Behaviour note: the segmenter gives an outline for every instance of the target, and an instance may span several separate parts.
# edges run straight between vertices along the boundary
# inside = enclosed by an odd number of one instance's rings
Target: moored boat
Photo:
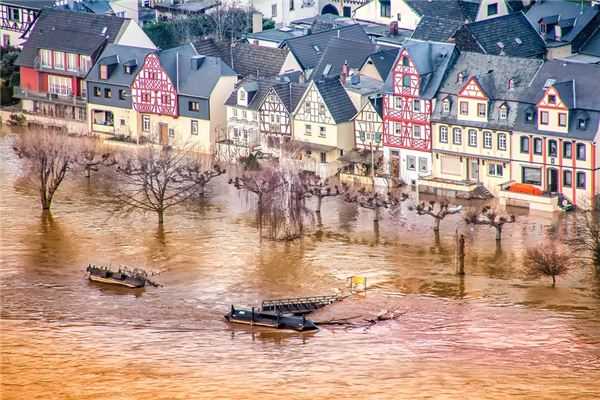
[[[110,284],[118,285],[130,288],[141,288],[145,286],[147,280],[143,273],[132,271],[125,269],[120,269],[117,271],[112,271],[109,267],[91,265],[90,263],[86,270],[89,274],[89,280],[96,282]]]
[[[254,308],[250,309],[236,308],[232,305],[229,313],[225,315],[225,319],[233,323],[244,324],[248,325],[265,327],[277,329],[285,329],[299,331],[312,331],[319,329],[312,320],[307,319],[303,316],[284,315],[276,312],[256,310]]]

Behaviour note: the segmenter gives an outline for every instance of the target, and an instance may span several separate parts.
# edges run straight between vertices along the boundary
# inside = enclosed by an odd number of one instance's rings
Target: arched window
[[[410,83],[411,81],[410,76],[408,76],[404,75],[402,81],[402,86],[406,88],[410,87]]]

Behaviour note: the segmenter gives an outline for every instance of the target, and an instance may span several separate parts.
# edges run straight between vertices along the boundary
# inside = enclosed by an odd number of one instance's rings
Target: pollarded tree
[[[100,167],[108,167],[116,164],[113,150],[106,146],[101,144],[98,139],[88,138],[83,141],[80,149],[77,153],[75,159],[77,164],[83,168],[86,178],[91,179],[91,172],[98,172]]]
[[[25,160],[25,172],[28,179],[39,191],[41,207],[45,211],[50,210],[54,196],[76,159],[78,149],[82,139],[70,137],[64,134],[48,130],[32,132],[27,132],[18,136],[13,148],[18,157]]]
[[[444,200],[438,203],[432,200],[428,202],[422,202],[416,205],[414,209],[418,215],[428,215],[434,218],[434,223],[433,228],[434,232],[439,232],[440,228],[440,224],[443,219],[449,215],[460,213],[462,210],[462,206],[451,207],[448,201]]]
[[[321,210],[322,202],[323,198],[339,196],[342,192],[339,185],[330,185],[328,180],[323,180],[319,177],[315,175],[310,175],[305,178],[304,183],[305,190],[304,190],[308,197],[317,197],[317,206],[315,212],[320,214]]]
[[[600,271],[600,216],[597,211],[588,210],[580,211],[578,209],[575,222],[575,234],[573,238],[568,241],[570,248],[572,249],[573,257],[585,264],[589,265],[590,263],[595,266],[598,271]]]
[[[547,244],[541,247],[529,248],[527,251],[525,258],[525,265],[530,275],[534,277],[545,276],[550,276],[552,279],[552,287],[555,287],[556,283],[556,277],[562,275],[566,274],[569,270],[571,262],[571,257],[564,251],[560,249],[558,243],[554,243],[550,244]]]
[[[205,170],[203,162],[192,151],[170,149],[148,146],[133,153],[120,153],[116,170],[121,184],[116,195],[117,203],[117,211],[129,212],[134,210],[156,212],[159,225],[164,224],[164,212],[174,206],[182,203],[204,193],[206,185],[214,178],[225,172],[219,166],[213,166],[211,170]]]
[[[356,204],[363,208],[374,210],[374,222],[378,222],[381,218],[381,211],[385,209],[396,208],[403,202],[408,199],[408,195],[405,193],[396,193],[388,192],[387,194],[383,195],[377,192],[369,192],[362,188],[357,191],[347,191],[344,195],[344,201]]]
[[[471,210],[467,212],[464,219],[466,224],[479,225],[487,225],[495,228],[496,232],[496,241],[501,241],[502,231],[505,224],[515,223],[516,219],[515,215],[505,216],[499,215],[495,210],[488,206],[486,206],[478,210]]]

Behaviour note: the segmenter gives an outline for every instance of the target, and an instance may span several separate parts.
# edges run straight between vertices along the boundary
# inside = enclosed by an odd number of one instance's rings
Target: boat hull
[[[265,312],[240,309],[232,309],[229,313],[225,315],[225,319],[232,323],[263,327],[281,330],[291,330],[300,332],[309,331],[316,331],[318,328],[313,321],[301,317],[293,316],[279,315],[269,312]]]
[[[145,282],[136,282],[121,280],[110,278],[106,278],[94,275],[90,275],[89,280],[91,281],[108,284],[117,285],[130,288],[141,288],[145,286]]]

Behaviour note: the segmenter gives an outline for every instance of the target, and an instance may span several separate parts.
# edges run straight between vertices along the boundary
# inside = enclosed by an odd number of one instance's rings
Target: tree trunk
[[[554,288],[556,283],[556,279],[555,275],[552,275],[552,287]]]
[[[434,224],[433,229],[435,232],[439,232],[440,228],[440,225],[441,219],[437,218],[434,217]]]
[[[460,236],[457,236],[457,242],[456,269],[456,273],[461,276],[465,274],[464,269],[465,248],[465,244],[464,235],[461,234]]]
[[[496,226],[496,239],[497,241],[501,241],[502,230],[502,226]]]
[[[316,212],[320,214],[321,210],[322,200],[322,198],[319,194],[317,197],[317,207]]]
[[[380,216],[380,207],[375,207],[375,213],[374,222],[379,222]]]
[[[49,195],[45,189],[41,189],[40,192],[41,198],[41,202],[42,210],[50,210],[52,199],[52,195]]]
[[[87,166],[85,168],[85,177],[89,179],[91,177],[90,168],[91,167]]]
[[[164,221],[164,212],[163,210],[159,210],[158,212],[157,210],[158,218],[158,223],[159,225],[163,225]]]

